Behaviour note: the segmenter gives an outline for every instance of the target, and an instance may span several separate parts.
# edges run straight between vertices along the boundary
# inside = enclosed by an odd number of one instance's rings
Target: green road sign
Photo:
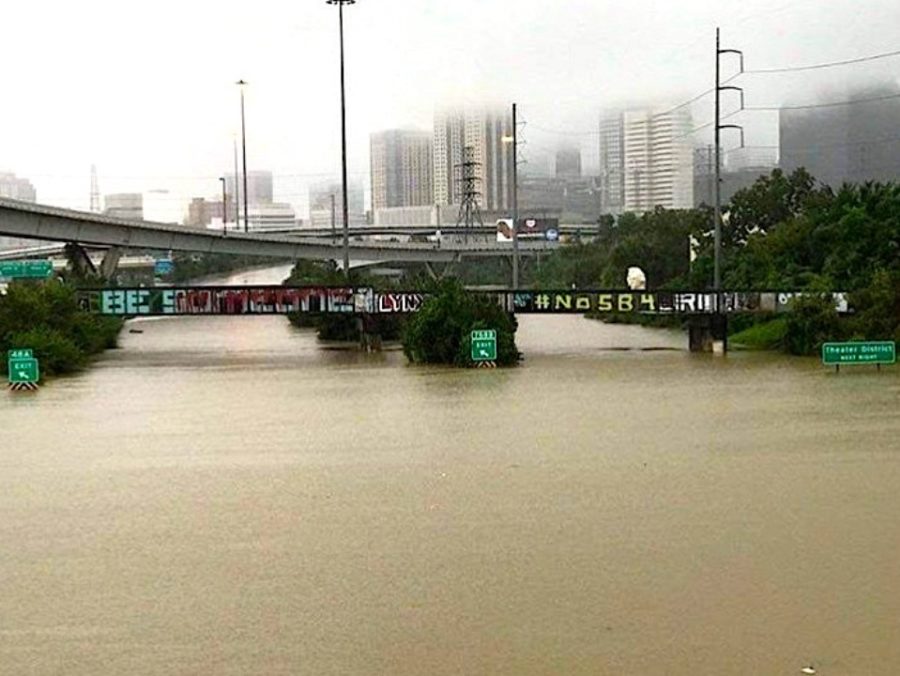
[[[13,384],[20,383],[36,383],[40,381],[40,376],[38,360],[31,358],[15,359],[9,361],[9,382]]]
[[[476,362],[485,361],[494,361],[497,357],[497,339],[495,330],[474,330],[471,334],[471,359]]]
[[[47,260],[22,260],[18,261],[0,261],[0,278],[10,278],[46,279],[51,276],[53,272],[53,266],[51,261]]]
[[[8,360],[12,361],[18,359],[29,359],[33,357],[33,353],[31,349],[12,349],[8,351]]]
[[[896,344],[892,341],[879,341],[877,342],[860,342],[826,343],[822,346],[822,360],[825,365],[864,364],[894,364],[896,360]]]

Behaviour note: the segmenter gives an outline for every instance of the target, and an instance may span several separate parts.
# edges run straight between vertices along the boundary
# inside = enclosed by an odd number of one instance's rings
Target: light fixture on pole
[[[502,136],[502,142],[511,144],[512,160],[512,234],[513,249],[512,270],[512,288],[517,290],[519,283],[519,268],[518,213],[517,148],[518,143],[517,134],[517,103],[512,103],[512,136]]]
[[[346,120],[344,57],[343,20],[343,6],[355,4],[356,0],[325,0],[330,5],[338,5],[339,9],[340,62],[341,112],[342,154],[342,185],[343,225],[343,264],[345,275],[349,278],[350,271],[349,266],[349,232],[348,209],[347,182]]]
[[[247,168],[246,145],[245,122],[244,93],[244,88],[248,83],[241,79],[236,83],[240,88],[241,116],[242,152],[243,156],[243,180],[244,222],[244,229],[245,233],[249,231],[248,202],[248,189]]]

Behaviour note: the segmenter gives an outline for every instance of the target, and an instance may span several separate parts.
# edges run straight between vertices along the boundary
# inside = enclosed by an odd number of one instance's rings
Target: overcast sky
[[[41,202],[87,209],[91,164],[97,165],[102,193],[167,188],[174,204],[190,196],[218,195],[218,177],[233,165],[232,144],[239,127],[238,78],[247,80],[248,168],[276,171],[276,195],[305,213],[307,183],[339,173],[340,161],[337,9],[321,0],[260,0],[236,3],[207,0],[107,1],[24,0],[4,5],[0,61],[5,75],[0,113],[0,167],[33,180]],[[588,168],[597,163],[595,124],[601,108],[623,103],[679,102],[712,86],[715,26],[723,28],[723,46],[744,50],[747,69],[810,64],[900,49],[900,3],[895,0],[626,0],[361,0],[345,9],[350,172],[368,183],[368,133],[397,126],[431,129],[434,106],[463,98],[520,104],[528,162],[540,167],[561,139],[581,145]],[[897,77],[900,58],[805,75],[747,76],[736,82],[747,89],[747,105],[772,105],[857,78]],[[777,142],[775,114],[747,112],[748,146]],[[696,125],[710,121],[708,100],[693,108]]]

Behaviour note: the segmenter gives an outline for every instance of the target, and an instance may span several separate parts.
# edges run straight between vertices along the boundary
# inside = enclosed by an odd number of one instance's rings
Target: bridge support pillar
[[[366,352],[380,352],[382,348],[382,340],[380,335],[377,330],[373,316],[369,314],[362,314],[357,319],[357,325],[359,333],[360,343],[360,348]]]
[[[689,347],[691,352],[711,352],[724,355],[727,351],[727,314],[713,314],[711,315],[697,315],[691,316],[688,322],[689,338]]]
[[[119,261],[121,257],[121,248],[114,246],[108,249],[104,255],[100,266],[99,273],[104,280],[111,280],[116,272]]]
[[[92,260],[83,247],[76,243],[67,243],[65,247],[64,251],[68,261],[68,268],[75,274],[80,277],[96,276],[98,272]]]

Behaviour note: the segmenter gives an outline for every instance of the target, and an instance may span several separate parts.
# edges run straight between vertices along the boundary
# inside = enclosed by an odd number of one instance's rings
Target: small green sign
[[[40,379],[40,374],[38,360],[30,358],[24,359],[15,359],[9,361],[9,382],[14,384],[19,383],[38,383]]]
[[[474,330],[471,334],[471,359],[476,362],[485,361],[494,361],[497,357],[497,339],[495,330]]]
[[[12,349],[8,351],[8,360],[12,361],[18,359],[29,359],[33,357],[33,350],[25,348],[27,349]]]
[[[12,279],[17,278],[40,279],[45,279],[51,276],[53,272],[53,263],[49,260],[21,260],[17,261],[0,261],[0,278],[7,278]]]
[[[862,364],[896,364],[896,344],[892,341],[878,341],[876,342],[859,342],[825,343],[822,347],[822,360],[825,365]]]

